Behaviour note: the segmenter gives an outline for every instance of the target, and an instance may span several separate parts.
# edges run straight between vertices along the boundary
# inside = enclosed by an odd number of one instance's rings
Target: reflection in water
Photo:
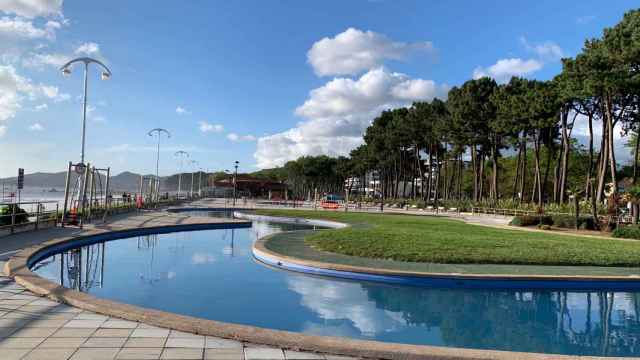
[[[32,270],[36,270],[49,264],[56,263],[59,268],[59,278],[60,284],[66,287],[85,292],[96,287],[102,288],[104,283],[104,265],[105,243],[86,246],[78,249],[74,249],[61,254],[57,254],[53,256],[47,261],[38,263]]]
[[[69,287],[114,300],[157,309],[210,319],[313,334],[339,336],[381,341],[474,348],[585,355],[636,356],[640,354],[640,292],[520,291],[498,290],[437,289],[343,280],[311,276],[273,269],[256,262],[251,255],[251,247],[255,239],[275,232],[306,228],[301,226],[254,222],[252,229],[212,230],[144,236],[92,245],[52,256],[36,264],[33,269],[39,274]]]
[[[148,266],[144,267],[143,271],[139,272],[138,276],[141,281],[150,284],[160,281],[161,277],[159,272],[154,271],[154,265],[155,251],[159,241],[158,234],[149,234],[147,235],[137,237],[137,251],[143,260]]]
[[[427,335],[433,329],[439,330],[431,335],[441,337],[441,342],[447,346],[510,350],[591,355],[640,355],[640,293],[537,291],[533,292],[464,290],[460,289],[429,289],[368,283],[340,282],[328,282],[321,278],[289,278],[289,288],[302,296],[302,304],[311,309],[321,318],[326,320],[347,319],[363,334],[375,338],[403,327],[422,327]]]

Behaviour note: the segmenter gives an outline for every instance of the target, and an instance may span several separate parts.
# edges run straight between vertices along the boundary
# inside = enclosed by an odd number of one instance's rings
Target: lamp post
[[[80,57],[72,60],[63,65],[60,69],[65,77],[71,75],[71,66],[76,63],[84,63],[84,85],[83,108],[82,138],[81,157],[80,164],[84,165],[85,157],[86,127],[87,104],[88,82],[88,74],[89,64],[94,63],[102,67],[103,71],[101,75],[101,80],[107,80],[111,77],[112,73],[103,63],[98,60],[87,57]]]
[[[184,158],[189,156],[190,155],[186,152],[181,150],[177,152],[173,155],[179,157],[180,161],[179,173],[178,186],[178,198],[180,198],[181,194],[181,181]]]
[[[228,200],[228,193],[225,189],[225,207],[227,206]],[[232,177],[231,173],[227,168],[226,170],[225,168],[224,173]]]
[[[199,171],[199,179],[198,186],[199,184],[198,196],[201,197],[202,197],[202,184],[201,179],[202,181],[202,174],[203,170],[200,166]]]
[[[159,160],[160,144],[161,134],[164,133],[169,139],[172,135],[165,129],[160,128],[156,128],[154,129],[153,129],[148,132],[148,136],[152,136],[153,138],[154,134],[156,134],[158,139],[157,145],[156,168],[156,201],[160,200],[159,199],[159,189],[160,185],[159,170]]]
[[[194,172],[195,166],[199,163],[195,160],[192,160],[190,161],[191,169],[191,178],[190,197],[191,199],[193,196],[194,176]]]
[[[235,169],[233,179],[233,204],[234,208],[236,206],[237,188],[237,173],[239,161],[235,161],[234,166]]]

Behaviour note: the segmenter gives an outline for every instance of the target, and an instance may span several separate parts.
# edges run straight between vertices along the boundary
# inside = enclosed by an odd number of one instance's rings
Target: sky
[[[154,173],[157,138],[146,135],[151,128],[167,128],[172,137],[161,137],[160,175],[196,168],[212,171],[232,169],[234,160],[240,163],[239,171],[250,171],[277,166],[303,155],[344,155],[362,142],[361,135],[374,117],[384,109],[445,97],[448,89],[470,79],[488,75],[503,83],[514,76],[549,80],[561,70],[560,58],[577,55],[586,39],[600,36],[603,28],[615,25],[638,2],[625,0],[611,1],[446,1],[372,0],[332,1],[260,0],[230,1],[139,1],[0,0],[0,177],[15,176],[18,166],[27,172],[64,170],[68,161],[80,161],[82,113],[83,65],[75,65],[67,78],[58,70],[68,60],[87,56],[103,62],[112,72],[111,80],[100,80],[101,68],[93,63],[89,68],[86,160],[95,166],[111,168],[114,174],[123,171]],[[174,154],[178,150],[189,152],[189,161],[180,162]],[[582,136],[585,129],[577,128],[574,135]]]

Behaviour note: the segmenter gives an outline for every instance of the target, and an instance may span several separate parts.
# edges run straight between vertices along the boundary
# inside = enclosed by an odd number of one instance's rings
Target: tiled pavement
[[[244,343],[231,340],[180,332],[100,315],[55,302],[32,294],[6,277],[0,277],[0,360],[68,360],[137,359],[185,359],[258,360],[291,360],[295,359],[354,360],[354,358],[291,351]]]

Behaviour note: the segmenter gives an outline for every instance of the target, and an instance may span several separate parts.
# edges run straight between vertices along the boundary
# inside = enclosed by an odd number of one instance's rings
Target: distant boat
[[[47,191],[50,193],[60,192],[56,189],[54,188],[51,188],[51,189]]]

